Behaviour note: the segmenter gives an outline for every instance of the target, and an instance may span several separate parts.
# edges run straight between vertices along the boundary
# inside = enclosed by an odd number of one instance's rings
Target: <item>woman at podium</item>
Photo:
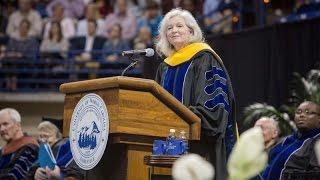
[[[180,9],[173,9],[164,16],[159,28],[159,39],[156,45],[157,52],[162,56],[166,57],[164,61],[159,65],[156,77],[156,81],[181,102],[201,118],[201,143],[199,143],[199,152],[207,157],[215,167],[216,176],[215,179],[226,179],[227,174],[226,169],[227,158],[233,147],[237,138],[237,133],[235,115],[235,107],[234,96],[230,78],[226,69],[223,64],[222,60],[208,44],[204,42],[203,34],[194,17],[188,11]],[[193,147],[191,145],[191,152]]]

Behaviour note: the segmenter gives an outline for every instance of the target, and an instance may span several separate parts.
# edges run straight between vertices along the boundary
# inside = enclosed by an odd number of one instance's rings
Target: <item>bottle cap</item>
[[[175,133],[175,129],[170,129],[169,132],[171,133]]]

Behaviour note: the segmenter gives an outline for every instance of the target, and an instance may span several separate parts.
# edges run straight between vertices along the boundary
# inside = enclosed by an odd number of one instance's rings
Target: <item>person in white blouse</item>
[[[66,54],[68,50],[68,41],[67,39],[63,37],[60,23],[58,22],[51,22],[51,26],[48,37],[43,39],[40,48],[40,52],[43,53],[48,54],[48,53],[52,54],[56,54],[62,57],[66,57]]]

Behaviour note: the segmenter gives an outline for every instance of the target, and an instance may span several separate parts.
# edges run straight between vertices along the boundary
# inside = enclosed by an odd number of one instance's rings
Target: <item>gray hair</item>
[[[5,108],[1,110],[0,111],[0,115],[7,113],[12,121],[16,123],[21,123],[21,117],[19,113],[16,109],[10,108]]]
[[[264,117],[259,118],[256,122],[258,121],[271,122],[272,128],[276,130],[278,133],[279,135],[280,133],[280,129],[279,128],[278,121],[277,121],[272,117],[262,116]]]
[[[44,121],[42,122],[38,125],[37,129],[40,131],[42,130],[47,132],[48,131],[52,131],[56,133],[56,137],[59,139],[62,138],[62,135],[60,131],[57,126],[52,123],[48,121]]]
[[[168,22],[172,17],[178,16],[183,18],[185,22],[187,27],[188,27],[192,30],[192,34],[188,41],[191,43],[200,42],[204,42],[203,34],[197,22],[190,12],[186,10],[183,10],[179,8],[175,8],[168,12],[164,17],[160,24],[159,29],[159,39],[157,43],[156,41],[156,48],[157,52],[161,55],[165,55],[167,57],[171,55],[171,54],[175,52],[175,50],[171,44],[169,42],[166,35],[167,30]]]

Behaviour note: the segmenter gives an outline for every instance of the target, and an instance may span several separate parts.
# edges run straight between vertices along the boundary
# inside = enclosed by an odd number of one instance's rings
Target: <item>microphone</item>
[[[148,49],[136,50],[132,50],[124,51],[122,52],[122,56],[129,56],[140,55],[150,57],[154,55],[154,50],[151,48],[146,48]]]

